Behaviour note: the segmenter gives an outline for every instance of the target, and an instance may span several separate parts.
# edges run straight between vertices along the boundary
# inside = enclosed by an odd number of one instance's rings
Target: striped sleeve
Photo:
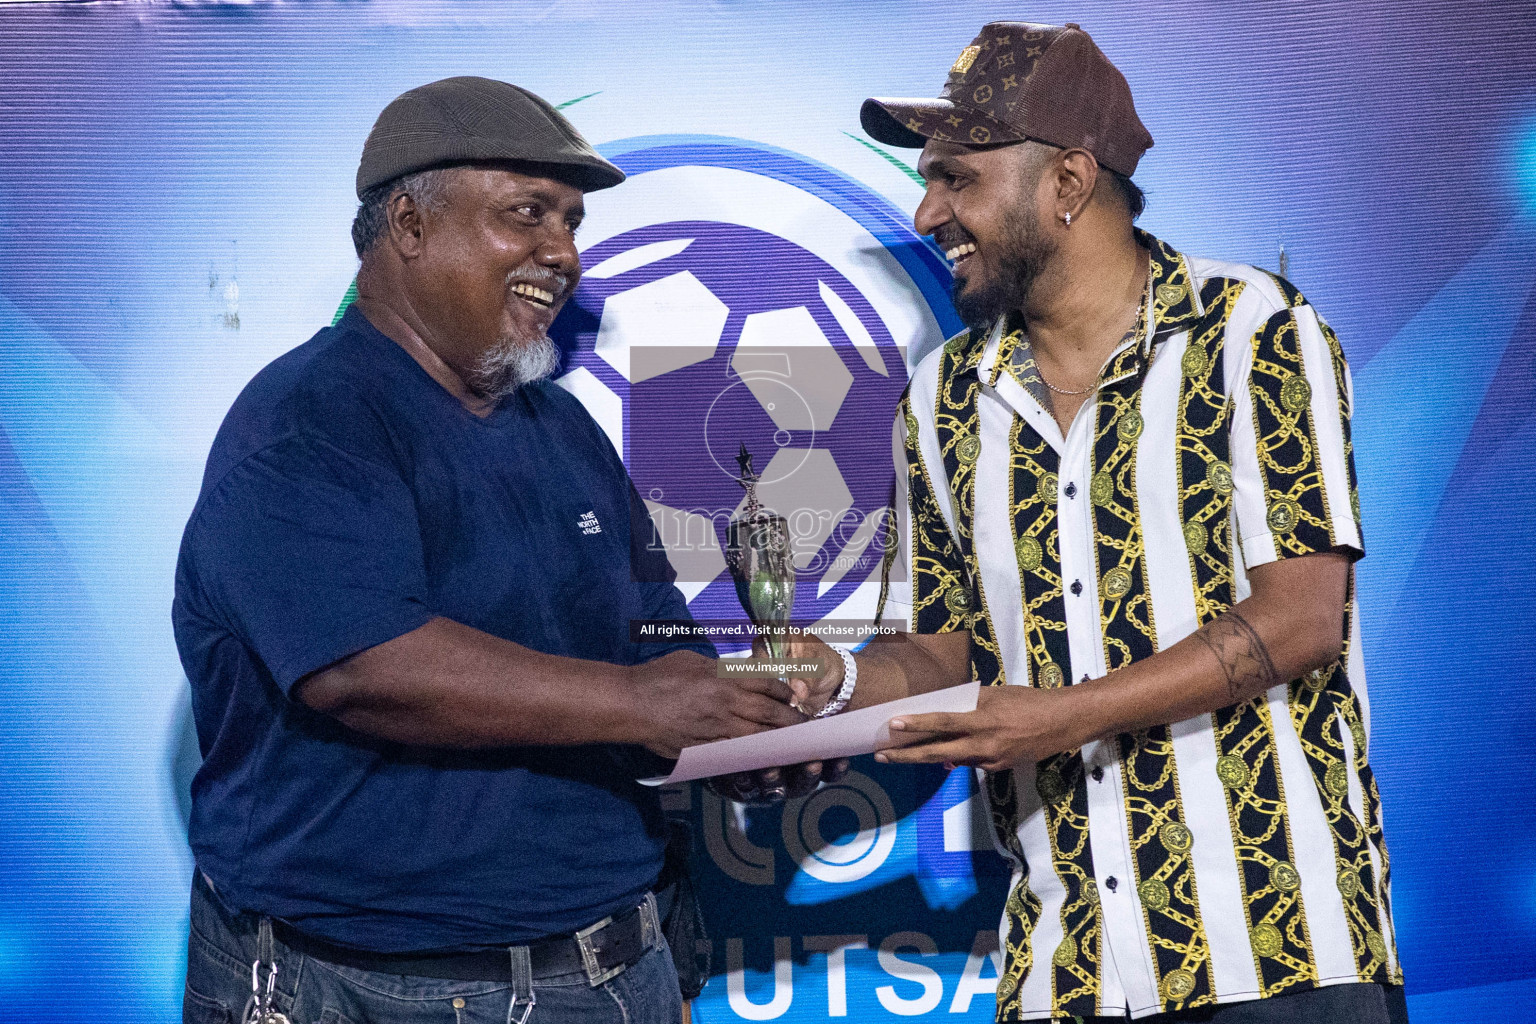
[[[898,495],[895,505],[896,521],[884,565],[880,622],[900,627],[916,633],[935,633],[969,629],[972,604],[963,555],[948,526],[919,447],[917,422],[911,411],[910,397],[902,398],[892,435]]]
[[[1250,369],[1235,391],[1231,436],[1233,500],[1244,564],[1248,568],[1289,557],[1339,549],[1358,559],[1364,552],[1353,489],[1354,476],[1349,431],[1351,402],[1348,368],[1336,340],[1310,305],[1302,304],[1275,312],[1252,336]]]
[[[907,460],[905,447],[906,435],[905,421],[908,413],[908,404],[904,396],[893,424],[892,441],[892,455],[895,470],[891,503],[892,516],[884,538],[886,546],[882,566],[881,588],[875,623],[905,632],[911,631],[912,609],[912,592],[909,566],[912,544]]]

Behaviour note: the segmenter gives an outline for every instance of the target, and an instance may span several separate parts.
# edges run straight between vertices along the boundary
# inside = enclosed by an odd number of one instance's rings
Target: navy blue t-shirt
[[[189,679],[204,764],[194,779],[190,839],[197,862],[231,904],[275,916],[329,941],[380,952],[499,947],[579,929],[639,898],[660,871],[664,831],[657,794],[632,780],[658,766],[641,748],[599,745],[464,751],[408,747],[359,734],[291,699],[296,681],[339,660],[442,616],[545,653],[631,665],[689,645],[633,644],[630,619],[687,619],[687,608],[663,556],[630,537],[650,537],[649,521],[610,442],[579,402],[553,383],[526,385],[483,420],[473,415],[352,306],[340,322],[267,366],[242,392],[218,432],[180,553],[173,615],[177,644]]]

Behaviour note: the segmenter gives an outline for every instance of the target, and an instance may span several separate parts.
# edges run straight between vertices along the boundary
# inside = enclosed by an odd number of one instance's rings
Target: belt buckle
[[[621,974],[629,965],[623,961],[605,970],[598,960],[598,945],[591,941],[592,937],[614,923],[615,917],[611,915],[573,934],[591,986],[596,987]],[[646,951],[655,946],[661,934],[657,904],[653,893],[647,892],[637,910],[640,916],[642,946]]]
[[[622,963],[606,969],[601,968],[598,958],[598,946],[591,941],[592,937],[613,923],[614,917],[610,915],[588,927],[577,931],[574,936],[591,986],[595,987],[604,983],[621,973],[627,965]]]

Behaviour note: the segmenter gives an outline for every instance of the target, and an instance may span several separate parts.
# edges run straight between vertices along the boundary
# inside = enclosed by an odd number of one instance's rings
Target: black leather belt
[[[527,944],[534,979],[585,972],[592,984],[597,984],[638,960],[657,943],[660,932],[654,899],[649,896],[640,905],[573,934]],[[306,935],[282,921],[272,920],[273,936],[291,949],[327,963],[367,971],[444,980],[473,981],[508,981],[511,977],[511,956],[505,948],[463,953],[376,953],[340,946]]]

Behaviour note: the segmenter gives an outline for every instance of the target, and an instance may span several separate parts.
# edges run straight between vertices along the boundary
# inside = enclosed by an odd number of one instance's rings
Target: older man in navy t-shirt
[[[546,330],[581,273],[573,238],[585,192],[623,180],[547,102],[505,83],[460,77],[408,91],[382,113],[365,147],[358,180],[359,299],[338,323],[272,363],[241,394],[216,438],[178,563],[174,621],[205,761],[194,782],[191,841],[198,867],[185,1004],[188,1020],[233,1020],[257,983],[256,1020],[520,1020],[537,1004],[540,1020],[678,1020],[678,987],[651,890],[660,872],[666,833],[655,793],[633,782],[685,745],[800,721],[776,680],[719,680],[707,645],[635,645],[630,620],[689,617],[621,460],[582,406],[545,378],[559,360]]]

